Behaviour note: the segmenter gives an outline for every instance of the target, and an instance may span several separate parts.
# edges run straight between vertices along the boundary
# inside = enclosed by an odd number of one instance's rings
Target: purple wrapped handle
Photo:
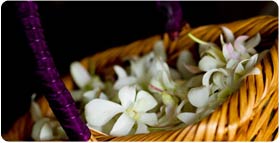
[[[167,22],[165,25],[165,29],[172,41],[178,38],[179,34],[180,31],[183,25],[183,19],[182,21],[183,15],[182,10],[179,1],[156,1],[156,5],[158,10],[162,12],[167,16]]]
[[[70,93],[66,88],[63,82],[60,78],[58,71],[57,71],[53,60],[46,43],[38,12],[37,13],[38,7],[36,3],[31,1],[27,1],[23,2],[17,2],[19,16],[23,24],[24,28],[29,44],[33,51],[37,65],[36,73],[40,81],[41,87],[45,96],[48,101],[50,106],[66,133],[70,140],[79,141],[88,141],[91,135],[90,131],[86,125],[80,117],[79,112],[76,107],[75,103]]]

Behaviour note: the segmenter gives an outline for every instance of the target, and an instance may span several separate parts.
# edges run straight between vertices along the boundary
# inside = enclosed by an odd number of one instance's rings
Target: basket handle
[[[29,45],[33,52],[36,62],[37,66],[36,73],[40,82],[40,87],[46,98],[47,99],[52,110],[62,126],[70,140],[81,141],[88,141],[91,135],[90,131],[86,125],[82,120],[77,109],[74,101],[70,93],[66,88],[63,82],[60,78],[58,71],[56,69],[54,62],[47,46],[41,25],[38,11],[38,6],[35,2],[29,1],[17,2],[18,13],[28,40]]]
[[[183,21],[183,14],[181,6],[179,1],[163,1],[157,0],[156,2],[156,6],[157,10],[167,17],[167,20],[165,24],[165,32],[167,32],[169,37],[172,41],[177,39],[182,28],[185,24],[187,22]]]

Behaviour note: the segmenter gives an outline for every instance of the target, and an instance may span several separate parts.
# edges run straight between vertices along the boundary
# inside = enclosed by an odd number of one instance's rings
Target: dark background
[[[163,33],[165,19],[157,10],[154,2],[60,2],[39,2],[39,10],[45,35],[48,45],[60,74],[64,75],[68,73],[69,65],[72,61],[79,60],[84,57],[114,46],[118,46],[130,43],[136,40]],[[34,62],[32,58],[32,53],[28,46],[24,33],[16,13],[16,7],[14,2],[6,2],[2,4],[1,11],[2,20],[1,27],[1,43],[1,90],[1,130],[2,134],[8,130],[19,116],[23,115],[29,108],[31,94],[35,91],[34,68]],[[240,19],[243,19],[259,15],[271,15],[278,16],[278,7],[276,3],[267,1],[265,2],[244,2],[240,1],[228,2],[188,2],[180,2],[182,7],[184,18],[193,28],[202,25],[229,22]]]

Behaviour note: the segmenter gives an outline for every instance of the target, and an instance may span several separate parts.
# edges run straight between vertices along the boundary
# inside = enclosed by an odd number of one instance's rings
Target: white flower
[[[142,90],[136,94],[136,87],[126,86],[121,89],[120,90],[118,95],[121,102],[121,105],[113,102],[101,99],[95,99],[89,102],[85,107],[85,116],[87,121],[90,126],[103,126],[111,120],[115,116],[120,113],[122,113],[114,125],[109,135],[118,136],[123,136],[129,134],[134,124],[137,123],[136,134],[141,133],[148,133],[149,131],[147,125],[152,126],[157,125],[157,117],[155,113],[147,113],[147,111],[151,110],[157,105],[157,101],[148,93]]]
[[[70,66],[70,70],[71,76],[72,76],[74,81],[80,89],[83,89],[87,87],[88,85],[91,88],[95,88],[99,87],[100,88],[104,88],[104,85],[98,76],[94,75],[95,76],[91,76],[87,70],[85,69],[83,65],[82,65],[78,62],[72,62]]]
[[[240,36],[235,40],[234,36],[231,30],[223,26],[221,28],[226,39],[226,42],[224,41],[223,36],[223,35],[220,36],[222,45],[226,44],[225,43],[234,43],[234,47],[240,52],[247,52],[251,54],[255,54],[256,52],[254,48],[260,43],[261,39],[259,32],[258,34],[257,34],[253,37],[248,40],[246,40],[250,37],[246,36]]]
[[[107,95],[103,92],[101,88],[97,87],[98,88],[95,88],[91,90],[87,90],[85,91],[81,90],[77,90],[71,91],[71,94],[75,102],[83,102],[81,103],[85,104],[92,100],[92,99],[99,98],[106,100],[108,100],[108,99]]]
[[[224,42],[223,35],[220,36],[222,45],[223,47],[223,54],[225,58],[227,61],[227,68],[231,68],[231,69],[235,68],[240,61],[250,58],[252,54],[256,54],[256,50],[254,48],[260,43],[261,39],[259,32],[258,34],[257,34],[253,37],[249,39],[249,36],[245,36],[245,35],[240,36],[235,39],[233,33],[229,29],[225,27],[221,27],[222,30],[226,39]]]
[[[204,56],[204,58],[203,56],[201,60],[200,60],[198,65],[201,70],[203,71],[207,71],[217,68],[223,67],[226,64],[223,61],[218,58],[214,58],[210,56]]]
[[[177,101],[175,97],[165,92],[162,92],[161,95],[161,99],[163,103],[163,104],[160,109],[160,113],[158,113],[162,116],[159,120],[159,122],[158,126],[161,127],[173,125],[177,123],[175,119],[176,119],[176,114],[177,116],[176,109],[178,105]]]
[[[219,93],[213,93],[211,96],[211,87],[201,86],[200,87],[196,87],[191,89],[188,94],[188,99],[189,103],[195,107],[196,107],[195,111],[192,111],[191,107],[189,105],[185,105],[186,102],[184,101],[181,102],[176,111],[178,119],[188,125],[193,123],[208,115],[212,112],[213,112],[216,107],[223,101],[217,100],[217,94]],[[181,109],[184,107],[182,106],[189,106],[187,111],[183,111],[182,113]]]
[[[179,105],[176,110],[177,116],[178,119],[188,125],[192,123],[196,118],[196,113],[190,112],[181,112],[182,109],[185,104],[185,101],[182,101]]]
[[[57,140],[66,139],[68,138],[66,134],[57,120],[48,118],[49,117],[43,117],[42,114],[41,110],[38,104],[38,103],[35,102],[35,94],[32,95],[32,96],[30,112],[33,120],[35,122],[32,128],[31,136],[34,140],[39,141],[44,141]]]
[[[198,107],[202,107],[206,105],[208,101],[210,93],[209,87],[203,86],[199,87],[196,87],[191,89],[188,93],[188,97],[189,101],[193,106]]]
[[[150,53],[144,56],[144,57],[133,60],[130,61],[131,67],[131,73],[129,76],[123,68],[117,65],[114,66],[114,70],[116,73],[118,77],[118,78],[114,85],[114,89],[119,90],[123,87],[131,85],[137,85],[137,88],[141,89],[143,88],[142,86],[146,84],[151,76],[152,75],[148,74],[147,73],[152,66],[152,63],[155,58],[155,54],[154,53]]]
[[[173,91],[175,87],[175,83],[172,79],[171,77],[171,73],[167,64],[168,63],[166,63],[160,59],[155,59],[154,62],[151,67],[149,72],[152,76],[152,78],[149,85],[149,90],[152,92],[160,93],[164,91]]]
[[[43,116],[41,112],[40,105],[39,107],[38,102],[37,104],[35,100],[36,94],[33,94],[31,97],[31,103],[30,110],[31,116],[34,122],[35,121],[36,121],[42,118]]]
[[[214,83],[215,84],[221,88],[225,88],[225,86],[228,86],[232,84],[231,82],[232,74],[229,73],[226,69],[220,68],[218,69],[214,69],[210,70],[203,75],[202,84],[207,87],[209,88],[210,86],[210,82],[211,82],[210,80],[213,75],[213,80],[212,80]],[[227,85],[224,85],[225,84]]]
[[[41,141],[47,141],[60,139],[66,139],[68,138],[64,131],[57,120],[53,120],[44,117],[35,122],[35,124],[33,126],[31,135],[34,140]]]
[[[187,35],[193,40],[200,44],[199,51],[199,55],[200,53],[201,58],[198,64],[199,69],[203,71],[208,71],[212,69],[219,68],[223,67],[226,63],[225,59],[224,58],[223,54],[221,51],[215,44],[211,43],[205,42],[197,38],[193,35],[190,33]]]
[[[72,76],[73,80],[74,80],[78,87],[82,89],[84,87],[85,87],[86,84],[88,84],[91,78],[91,77],[87,70],[78,62],[73,62],[70,66],[70,72]]]
[[[115,83],[114,85],[114,89],[118,90],[122,88],[123,87],[130,85],[132,85],[136,84],[137,80],[137,78],[132,76],[128,76],[126,72],[121,66],[115,65],[114,67],[114,71],[115,71],[118,77],[118,79]]]
[[[229,29],[225,27],[221,27],[222,30],[224,34],[226,41],[224,41],[224,39],[223,35],[220,36],[222,45],[222,52],[218,48],[217,49],[215,44],[206,42],[199,39],[194,36],[190,33],[189,32],[188,36],[195,41],[200,44],[199,51],[201,58],[198,64],[199,68],[203,71],[208,71],[216,68],[220,68],[224,67],[225,64],[227,69],[234,69],[240,61],[247,59],[251,57],[251,54],[255,54],[256,52],[255,47],[259,44],[261,39],[260,34],[258,34],[253,37],[249,39],[249,36],[245,36],[245,35],[240,36],[235,39],[235,38],[233,34]]]
[[[86,91],[84,94],[83,92],[82,99],[84,103],[87,103],[94,99],[98,98],[106,100],[108,100],[108,99],[107,95],[102,92],[100,88],[97,88],[92,90]]]
[[[170,81],[170,82],[166,83],[167,88],[168,87],[173,86],[171,82],[171,76],[178,79],[179,75],[178,72],[174,70],[170,70],[168,66],[164,61],[165,61],[167,57],[165,51],[164,44],[163,46],[163,41],[157,41],[154,45],[153,51],[140,58],[135,58],[137,59],[130,60],[131,67],[130,68],[131,72],[129,76],[124,69],[118,65],[114,66],[114,69],[118,77],[118,79],[114,85],[114,89],[118,90],[125,86],[132,85],[136,85],[137,89],[147,89],[148,87],[149,82],[150,84],[152,78],[155,78],[157,80],[166,80]]]
[[[167,56],[165,52],[164,44],[162,40],[157,41],[154,45],[153,52],[157,58],[161,58],[164,62],[165,60],[166,62]]]
[[[256,67],[255,66],[258,60],[258,54],[253,55],[250,59],[246,59],[238,63],[238,64],[235,69],[234,73],[234,77],[233,77],[236,82],[239,82],[246,77],[250,75],[260,74],[261,70]]]

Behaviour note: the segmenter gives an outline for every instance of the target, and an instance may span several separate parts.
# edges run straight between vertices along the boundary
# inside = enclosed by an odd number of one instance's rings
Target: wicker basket
[[[220,26],[225,26],[232,30],[235,35],[246,35],[251,36],[260,33],[262,40],[261,44],[257,48],[258,51],[266,49],[270,49],[269,53],[257,66],[262,70],[261,74],[247,77],[244,81],[240,89],[231,96],[212,114],[196,124],[190,125],[180,129],[167,131],[163,131],[147,134],[133,135],[121,137],[115,137],[105,136],[97,132],[92,131],[91,141],[181,141],[272,141],[278,137],[278,18],[270,16],[261,16],[243,20],[237,21],[230,23],[214,25],[207,25],[192,29],[187,24],[183,29],[177,41],[170,41],[166,33],[163,38],[164,43],[168,57],[168,64],[174,64],[180,52],[184,49],[189,49],[195,53],[197,44],[188,37],[186,33],[190,32],[197,37],[205,41],[219,42],[219,36],[221,33]],[[96,64],[97,73],[101,75],[114,75],[112,67],[115,64],[122,64],[123,58],[133,55],[142,55],[152,50],[154,42],[162,38],[158,35],[144,40],[140,40],[124,46],[113,48],[90,57],[85,58],[80,62],[87,68],[89,60]],[[30,139],[31,129],[33,122],[31,119],[30,113],[26,113],[23,117],[19,118],[10,131],[2,137],[6,140],[25,140]],[[45,97],[38,100],[43,112],[47,116],[53,116]],[[64,80],[69,90],[73,89],[73,82],[69,75]]]

